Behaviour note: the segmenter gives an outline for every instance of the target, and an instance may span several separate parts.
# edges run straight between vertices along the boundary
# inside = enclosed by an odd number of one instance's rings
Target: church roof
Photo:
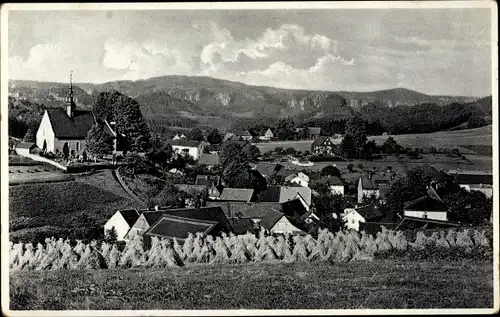
[[[48,115],[56,138],[77,139],[84,139],[94,123],[95,123],[94,117],[91,111],[74,110],[74,114],[71,119],[63,109],[59,108],[57,109],[53,109],[47,110]]]

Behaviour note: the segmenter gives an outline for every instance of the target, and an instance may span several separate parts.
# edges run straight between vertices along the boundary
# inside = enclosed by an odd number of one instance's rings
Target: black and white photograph
[[[1,206],[2,312],[7,316],[299,315],[352,314],[492,314],[499,311],[498,168],[498,56],[497,3],[493,1],[403,1],[331,2],[86,3],[4,4],[1,8]]]

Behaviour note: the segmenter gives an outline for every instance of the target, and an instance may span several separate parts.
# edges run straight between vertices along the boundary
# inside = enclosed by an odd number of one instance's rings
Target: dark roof
[[[220,200],[225,201],[235,201],[250,202],[253,196],[254,191],[253,189],[241,188],[224,188],[219,198]]]
[[[259,200],[262,202],[278,202],[280,201],[280,197],[281,189],[279,186],[268,186],[266,189],[259,194]]]
[[[200,220],[205,221],[213,221],[221,224],[224,229],[229,232],[231,231],[231,226],[229,222],[224,214],[223,210],[219,207],[203,207],[198,209],[194,208],[165,209],[161,212],[165,215],[170,215],[178,217],[188,218]]]
[[[314,140],[311,146],[313,147],[316,146],[320,146],[328,139],[329,139],[328,137],[324,136],[320,136]]]
[[[340,186],[344,185],[341,179],[336,176],[331,176],[329,177],[322,177],[318,182],[327,184],[333,186]]]
[[[238,131],[232,132],[235,134],[233,135],[240,136],[252,136],[252,135],[248,130],[244,130],[242,131]]]
[[[275,175],[283,177],[287,177],[291,175],[295,175],[299,173],[297,171],[286,168],[280,168],[275,174]]]
[[[181,139],[179,140],[167,140],[167,143],[173,146],[177,146],[192,147],[198,147],[201,143],[201,141],[193,140],[189,140]]]
[[[23,149],[31,149],[35,147],[37,145],[34,143],[29,143],[21,142],[16,145],[16,148]]]
[[[197,175],[196,178],[195,184],[198,185],[202,185],[210,187],[213,186],[218,185],[219,181],[219,177],[215,175]]]
[[[366,205],[368,206],[358,207],[360,208],[355,208],[356,212],[357,212],[366,220],[374,219],[383,215],[379,210],[375,208],[371,205]]]
[[[441,172],[432,166],[428,164],[425,164],[421,166],[420,167],[425,177],[431,178],[433,180],[440,182],[444,181],[446,178],[446,176],[444,172]]]
[[[430,211],[447,211],[447,210],[446,206],[442,202],[427,195],[415,199],[404,203],[404,210],[409,210]]]
[[[205,149],[210,152],[211,151],[219,151],[220,149],[220,145],[218,144],[210,144],[210,143],[205,146]]]
[[[156,222],[164,213],[164,211],[144,211],[142,214],[148,225],[150,226]]]
[[[307,211],[300,199],[294,199],[281,203],[281,210],[285,215],[299,218],[300,217],[301,217],[308,212]]]
[[[127,209],[123,210],[119,210],[120,213],[130,227],[133,226],[135,222],[136,222],[140,215],[138,211],[135,209]]]
[[[471,185],[476,184],[483,184],[492,185],[493,183],[493,175],[489,174],[458,174],[453,176],[457,177],[456,178],[458,184],[467,184]]]
[[[64,109],[58,108],[56,109],[51,109],[47,111],[52,127],[54,131],[55,137],[59,138],[78,139],[84,139],[94,123],[95,123],[94,117],[91,111],[74,110],[72,119],[69,117]]]
[[[221,164],[220,163],[220,159],[219,155],[207,153],[203,153],[200,157],[198,161],[198,164],[203,165],[213,166]]]
[[[181,217],[169,215],[162,215],[144,234],[146,235],[164,237],[168,237],[185,240],[188,237],[189,233],[194,234],[200,232],[206,235],[211,233],[217,226],[219,222],[213,221],[208,221]]]
[[[213,201],[211,202],[207,202],[207,206],[214,207],[216,206],[221,207],[227,217],[235,217],[238,213],[244,218],[259,219],[263,218],[270,209],[280,210],[280,203],[257,203],[235,202],[223,202]]]
[[[270,229],[285,215],[279,211],[272,209],[270,209],[262,219],[259,224],[266,229]]]
[[[255,170],[259,172],[262,176],[266,177],[270,176],[279,171],[284,167],[283,165],[275,163],[261,162],[259,162],[255,168]]]
[[[427,219],[416,217],[412,217],[404,216],[402,220],[394,227],[394,230],[400,230],[406,228],[410,228],[421,227],[426,226],[426,228],[441,227],[456,227],[460,226],[460,224],[448,221],[439,220],[431,219]]]
[[[248,232],[252,233],[256,233],[256,230],[255,230],[253,221],[249,218],[228,218],[233,228],[235,234],[239,235],[241,234],[245,234]]]
[[[264,218],[268,211],[271,210],[280,210],[280,204],[275,202],[259,202],[253,204],[247,209],[244,211],[243,216],[246,217],[254,219],[260,219]]]
[[[375,190],[380,188],[381,187],[388,187],[390,184],[390,178],[384,175],[376,174],[372,174],[371,178],[369,173],[363,173],[360,178],[362,183],[362,186],[364,190]]]
[[[319,135],[321,132],[321,128],[319,127],[308,127],[309,133],[312,135]]]

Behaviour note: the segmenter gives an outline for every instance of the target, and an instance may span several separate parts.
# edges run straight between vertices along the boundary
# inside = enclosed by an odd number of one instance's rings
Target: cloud
[[[133,41],[124,41],[113,39],[108,39],[104,45],[105,51],[103,61],[103,65],[107,68],[124,71],[124,73],[121,79],[128,80],[135,80],[164,75],[181,73],[186,74],[192,72],[191,66],[189,60],[183,56],[180,52],[174,49],[170,49],[166,43],[159,43],[155,41],[140,43]]]

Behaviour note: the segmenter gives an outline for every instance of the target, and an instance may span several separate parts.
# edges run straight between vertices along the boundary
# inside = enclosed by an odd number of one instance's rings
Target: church
[[[85,149],[85,139],[89,131],[96,121],[92,111],[77,110],[73,95],[72,78],[70,73],[69,93],[65,103],[65,109],[60,108],[52,109],[46,109],[44,113],[36,135],[36,145],[44,152],[63,152],[63,147],[68,147],[68,151],[71,156],[82,154]],[[107,124],[108,133],[114,134]]]

